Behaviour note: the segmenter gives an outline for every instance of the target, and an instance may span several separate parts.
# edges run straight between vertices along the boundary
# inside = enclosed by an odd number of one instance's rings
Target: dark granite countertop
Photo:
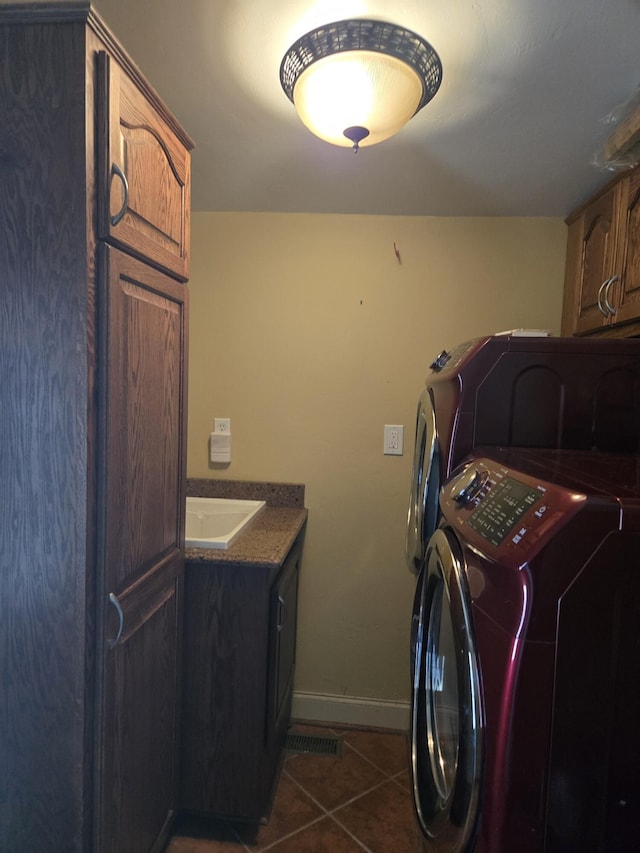
[[[265,500],[267,505],[246,527],[228,549],[204,549],[187,547],[186,552],[186,561],[200,563],[232,563],[241,566],[276,568],[282,565],[296,538],[306,523],[308,513],[304,505],[304,485],[222,480],[187,479],[187,496],[227,498],[242,500]]]

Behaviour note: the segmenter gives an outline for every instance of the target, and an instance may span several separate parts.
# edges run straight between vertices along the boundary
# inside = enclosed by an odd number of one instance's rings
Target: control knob
[[[471,467],[464,472],[454,483],[451,489],[450,494],[451,499],[456,503],[460,505],[466,504],[476,496],[486,481],[488,473],[480,471],[476,468]]]
[[[436,372],[440,371],[446,364],[450,360],[451,356],[446,350],[443,350],[434,360],[430,365],[430,369]]]

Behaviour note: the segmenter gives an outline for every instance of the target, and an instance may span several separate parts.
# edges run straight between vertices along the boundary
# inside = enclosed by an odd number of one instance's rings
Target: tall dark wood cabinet
[[[0,849],[18,853],[139,853],[162,849],[177,803],[177,753],[180,607],[184,558],[187,308],[191,141],[87,2],[0,5],[0,480],[2,487],[0,522]]]

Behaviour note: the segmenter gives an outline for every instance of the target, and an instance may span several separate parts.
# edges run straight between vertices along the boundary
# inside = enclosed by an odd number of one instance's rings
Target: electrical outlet
[[[214,433],[219,434],[230,434],[230,418],[214,418]]]
[[[384,425],[384,455],[403,455],[404,425]]]

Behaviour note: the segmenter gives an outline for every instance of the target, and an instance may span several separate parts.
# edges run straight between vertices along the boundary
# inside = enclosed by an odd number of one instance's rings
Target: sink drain
[[[321,736],[313,735],[306,733],[288,733],[285,743],[285,750],[288,752],[319,755],[340,756],[342,749],[342,737],[333,735]]]

